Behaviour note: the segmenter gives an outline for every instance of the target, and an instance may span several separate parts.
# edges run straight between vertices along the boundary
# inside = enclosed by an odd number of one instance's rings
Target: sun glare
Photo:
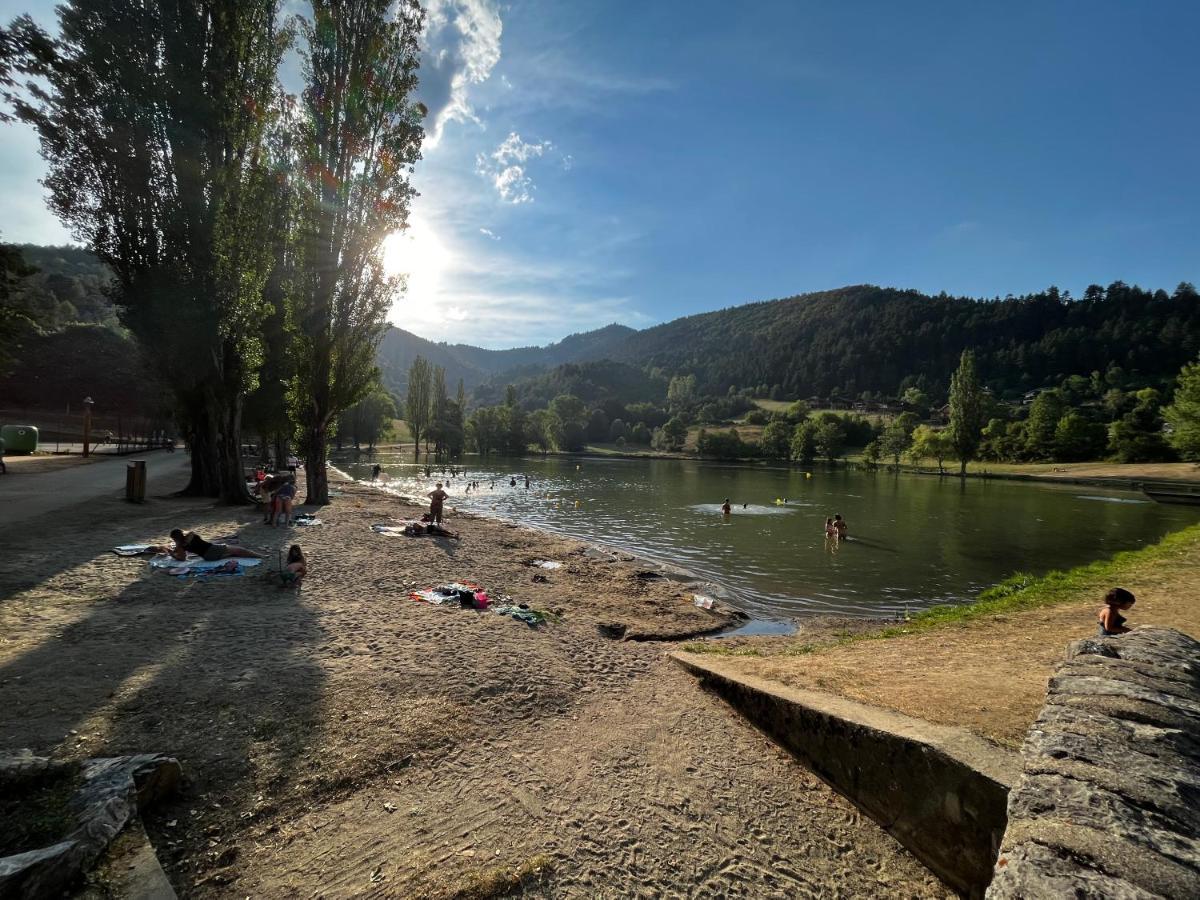
[[[440,288],[442,277],[450,262],[450,255],[435,233],[424,220],[414,217],[405,231],[392,233],[383,241],[382,256],[385,271],[390,275],[405,275],[407,279],[406,301],[411,304],[429,304],[434,301]]]

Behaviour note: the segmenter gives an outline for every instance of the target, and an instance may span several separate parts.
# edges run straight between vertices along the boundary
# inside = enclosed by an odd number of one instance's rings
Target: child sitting
[[[1132,629],[1125,626],[1126,618],[1121,615],[1121,611],[1127,611],[1135,604],[1136,598],[1131,592],[1123,588],[1113,588],[1105,596],[1104,601],[1105,605],[1100,609],[1098,617],[1099,627],[1099,636],[1103,637],[1120,635],[1127,633]]]
[[[285,567],[280,573],[281,587],[299,587],[307,571],[306,560],[299,544],[292,544],[288,551]]]

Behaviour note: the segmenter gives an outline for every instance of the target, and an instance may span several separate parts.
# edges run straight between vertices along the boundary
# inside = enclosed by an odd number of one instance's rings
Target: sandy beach
[[[677,639],[722,625],[722,615],[696,608],[680,583],[644,577],[644,565],[591,552],[579,543],[489,520],[453,517],[460,541],[377,535],[368,526],[409,517],[417,511],[364,486],[343,483],[318,528],[273,529],[260,524],[256,511],[159,496],[140,508],[114,499],[98,500],[0,530],[5,551],[0,566],[0,745],[68,758],[156,751],[179,757],[187,777],[178,798],[153,810],[146,824],[170,878],[182,897],[500,897],[515,873],[525,873],[524,895],[561,897],[704,896],[941,897],[948,892],[898,844],[665,658]],[[237,532],[241,543],[271,556],[294,540],[305,546],[313,571],[299,592],[277,588],[258,575],[179,580],[109,551],[118,544],[162,539],[177,524],[211,537]],[[499,615],[414,602],[409,590],[465,579],[550,613],[554,621],[535,628]],[[615,625],[644,640],[613,640],[599,627]],[[531,567],[534,558],[563,562],[556,571]]]

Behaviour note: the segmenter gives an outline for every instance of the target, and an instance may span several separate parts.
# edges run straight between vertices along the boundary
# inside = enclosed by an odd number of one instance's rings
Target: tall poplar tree
[[[30,77],[24,91],[5,93],[17,116],[35,128],[48,169],[49,205],[68,229],[113,271],[122,317],[174,391],[177,417],[192,451],[189,493],[248,501],[240,458],[242,397],[255,386],[262,345],[256,325],[263,313],[262,290],[271,267],[271,201],[274,179],[264,141],[280,109],[277,71],[288,37],[277,29],[278,0],[179,0],[169,3],[144,3],[131,0],[71,0],[57,7],[61,36],[53,39],[27,18],[19,19],[5,36],[9,70]]]
[[[293,383],[292,405],[300,425],[300,444],[306,460],[307,502],[328,503],[326,458],[329,429],[338,414],[362,398],[376,382],[375,354],[386,325],[386,315],[398,283],[384,274],[379,245],[389,234],[405,227],[413,191],[410,181],[413,165],[420,156],[423,108],[414,101],[423,13],[416,0],[312,0],[312,19],[302,21],[304,86],[295,142],[299,159],[299,261],[294,293],[297,373]]]
[[[951,379],[949,399],[950,413],[949,432],[954,454],[960,461],[960,475],[965,476],[968,462],[975,459],[982,439],[982,430],[985,423],[985,396],[977,373],[974,353],[970,350],[963,350],[959,366]]]
[[[432,366],[422,357],[418,356],[413,360],[408,373],[408,386],[404,409],[406,423],[414,441],[415,453],[419,457],[421,439],[425,434],[431,422],[433,381]]]

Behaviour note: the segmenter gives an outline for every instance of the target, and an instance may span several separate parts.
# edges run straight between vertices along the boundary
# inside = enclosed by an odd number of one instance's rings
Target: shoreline
[[[144,815],[145,828],[174,887],[188,898],[309,895],[359,896],[370,889],[400,896],[455,897],[477,881],[537,863],[549,894],[575,896],[671,889],[683,880],[710,894],[800,892],[815,879],[861,896],[943,898],[949,892],[889,837],[669,661],[677,636],[723,624],[725,617],[696,608],[670,578],[640,579],[636,563],[590,557],[582,542],[471,516],[455,522],[463,541],[378,535],[369,525],[416,511],[348,482],[312,528],[277,529],[262,525],[258,508],[220,507],[207,500],[154,496],[137,506],[109,495],[0,530],[9,565],[0,568],[0,701],[11,714],[0,721],[0,745],[68,761],[138,752],[164,753],[181,761],[180,793]],[[211,536],[238,532],[240,544],[269,557],[292,542],[302,543],[312,568],[300,590],[282,590],[259,576],[177,579],[110,552],[116,544],[151,541],[180,525]],[[554,620],[536,628],[500,615],[412,601],[408,591],[462,578],[554,614]],[[533,559],[562,560],[542,583]],[[762,822],[747,842],[745,822]]]

